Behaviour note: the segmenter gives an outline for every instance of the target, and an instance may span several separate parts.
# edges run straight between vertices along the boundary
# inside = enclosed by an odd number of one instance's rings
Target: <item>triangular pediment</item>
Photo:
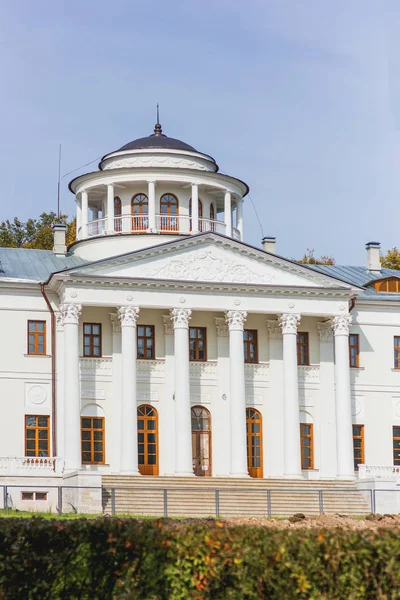
[[[237,242],[211,235],[165,244],[108,259],[73,269],[73,273],[114,278],[215,283],[286,287],[306,287],[351,289],[350,285],[293,262]]]

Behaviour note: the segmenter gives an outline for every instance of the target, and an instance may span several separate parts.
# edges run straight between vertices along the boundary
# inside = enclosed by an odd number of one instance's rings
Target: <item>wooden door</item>
[[[247,407],[246,413],[247,450],[248,470],[250,476],[256,478],[263,478],[262,457],[262,418],[260,413],[255,409]]]
[[[210,477],[212,472],[211,457],[211,420],[209,411],[203,407],[199,406],[196,406],[191,408],[192,434],[192,447],[193,469],[195,475],[202,477]]]
[[[158,475],[159,470],[158,451],[158,419],[156,409],[148,405],[143,405],[138,407],[137,411],[138,421],[138,454],[139,472],[143,475]]]

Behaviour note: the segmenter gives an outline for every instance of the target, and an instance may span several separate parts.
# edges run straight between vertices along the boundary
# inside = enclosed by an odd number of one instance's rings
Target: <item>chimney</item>
[[[380,251],[380,242],[371,241],[366,244],[367,256],[367,269],[374,272],[381,272]]]
[[[275,237],[267,236],[262,239],[262,246],[264,251],[273,254],[275,254],[276,250],[276,239]]]
[[[53,226],[54,238],[54,243],[53,250],[54,254],[59,255],[66,255],[67,251],[66,242],[66,233],[67,225],[57,224]]]

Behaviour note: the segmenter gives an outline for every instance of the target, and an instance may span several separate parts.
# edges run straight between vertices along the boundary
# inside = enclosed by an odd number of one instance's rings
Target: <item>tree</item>
[[[68,215],[63,214],[58,216],[55,212],[41,214],[38,219],[29,219],[25,222],[20,221],[16,216],[13,221],[5,220],[0,223],[0,247],[44,249],[51,250],[53,247],[53,226],[56,224],[62,224],[67,225],[66,240],[68,245],[75,240],[76,226],[75,218],[68,222]]]
[[[323,255],[319,258],[314,257],[314,249],[307,248],[307,251],[301,259],[296,262],[303,264],[329,265],[335,265],[335,260],[332,256]]]
[[[400,270],[400,252],[397,247],[393,247],[387,251],[386,255],[381,256],[381,263],[382,267],[390,269]]]

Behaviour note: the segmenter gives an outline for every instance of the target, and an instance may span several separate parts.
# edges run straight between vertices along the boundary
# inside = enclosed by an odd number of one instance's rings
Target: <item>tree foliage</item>
[[[391,269],[400,270],[400,252],[397,247],[393,247],[393,248],[388,250],[386,254],[381,256],[381,263],[382,267]]]
[[[306,252],[301,259],[296,262],[303,264],[327,265],[335,265],[335,260],[332,256],[324,255],[318,258],[314,256],[314,249],[307,248]]]
[[[76,223],[75,219],[68,221],[68,215],[64,214],[58,216],[55,212],[43,213],[36,219],[28,219],[25,223],[16,216],[12,221],[8,220],[0,222],[0,247],[23,248],[42,249],[51,250],[53,247],[53,226],[56,224],[62,224],[67,225],[66,240],[67,245],[71,244],[75,239],[76,229]]]

